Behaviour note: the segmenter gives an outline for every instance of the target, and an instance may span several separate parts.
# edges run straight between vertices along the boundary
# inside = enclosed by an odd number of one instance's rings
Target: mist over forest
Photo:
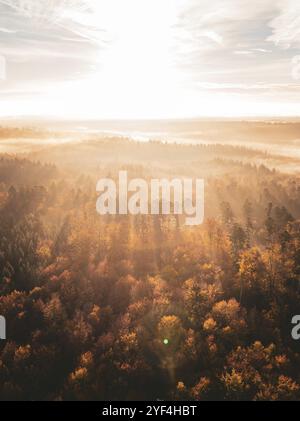
[[[56,123],[4,120],[0,125],[0,314],[7,318],[8,340],[0,342],[0,400],[7,400],[295,400],[300,398],[300,344],[291,337],[292,317],[299,313],[300,291],[300,123],[296,121],[180,121],[149,122]],[[117,179],[119,170],[127,170],[129,178],[200,178],[205,180],[205,220],[201,226],[186,227],[177,215],[99,215],[96,211],[96,182],[103,177]]]

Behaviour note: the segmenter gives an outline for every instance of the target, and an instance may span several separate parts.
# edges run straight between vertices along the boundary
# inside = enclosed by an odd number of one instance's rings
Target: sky
[[[121,119],[159,118],[266,116],[300,116],[300,0],[56,0],[0,0],[0,116],[47,116],[65,118]]]

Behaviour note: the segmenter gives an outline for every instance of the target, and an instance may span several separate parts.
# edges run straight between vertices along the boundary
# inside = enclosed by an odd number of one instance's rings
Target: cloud
[[[272,43],[283,48],[300,48],[300,4],[299,0],[282,0],[275,2],[278,8],[279,12],[277,16],[269,22],[269,26],[272,30],[272,35],[268,36],[268,41],[274,42]]]
[[[244,103],[255,103],[262,96],[272,96],[272,100],[280,102],[285,95],[294,101],[299,92],[299,85],[293,83],[291,67],[295,51],[300,45],[300,0],[172,0],[164,2],[159,0],[29,0],[0,0],[0,55],[7,57],[8,78],[0,87],[0,95],[16,97],[19,93],[23,97],[25,92],[33,97],[51,90],[59,95],[70,82],[85,82],[80,92],[72,88],[75,97],[83,91],[91,92],[95,96],[97,91],[105,104],[110,103],[113,110],[117,101],[125,107],[134,85],[140,85],[135,93],[136,103],[143,101],[155,104],[162,102],[162,91],[173,92],[172,104],[193,102],[195,108],[203,91],[212,96],[211,102],[215,101],[215,95],[224,94],[224,105],[228,94],[243,96]],[[293,66],[298,73],[298,60]],[[148,94],[152,102],[146,99]]]
[[[9,29],[1,27],[0,27],[0,32],[10,34],[15,33],[18,31]]]
[[[0,0],[0,3],[7,7],[13,10],[18,14],[29,17],[32,19],[51,22],[56,22],[65,18],[69,10],[75,10],[81,13],[89,9],[90,2],[82,0],[38,0],[40,1],[32,0]]]
[[[207,38],[210,39],[219,45],[222,45],[223,43],[223,37],[221,35],[214,31],[204,31],[202,35]]]
[[[255,48],[251,50],[255,52],[266,53],[272,53],[272,50],[265,49],[261,48]]]
[[[11,19],[15,25],[21,18],[27,31],[29,26],[32,31],[38,32],[48,30],[48,32],[52,26],[51,30],[54,34],[57,28],[74,35],[89,41],[99,43],[104,35],[100,28],[94,27],[88,23],[92,12],[90,0],[4,0],[0,0],[0,11],[3,10],[3,17]]]
[[[230,91],[235,92],[252,91],[252,93],[256,91],[259,92],[265,91],[278,92],[296,91],[300,92],[300,84],[296,84],[292,83],[288,84],[264,83],[253,84],[231,83],[197,83],[197,87],[204,90],[211,90]]]
[[[252,51],[246,50],[238,50],[233,52],[235,53],[233,54],[240,55],[249,55],[253,54],[253,49]]]
[[[276,16],[276,8],[273,0],[234,0],[190,0],[183,3],[178,15],[176,26],[176,47],[178,54],[178,63],[191,67],[198,68],[199,62],[203,65],[208,64],[209,57],[213,54],[218,54],[219,61],[220,65],[227,67],[228,59],[232,54],[239,55],[260,55],[264,52],[270,51],[269,43],[266,39],[271,33],[268,23]],[[242,56],[239,62],[239,64],[242,69],[246,63],[242,62]],[[212,57],[214,64],[216,59]],[[237,62],[231,63],[235,66]]]

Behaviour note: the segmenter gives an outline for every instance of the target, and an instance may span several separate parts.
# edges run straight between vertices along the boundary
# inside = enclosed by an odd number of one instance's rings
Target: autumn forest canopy
[[[163,143],[158,140],[138,142],[126,137],[55,132],[51,133],[43,129],[0,127],[0,312],[7,320],[7,341],[0,341],[0,400],[300,400],[300,343],[291,337],[291,318],[300,312],[300,156],[282,152],[284,133],[288,144],[297,150],[296,129],[294,125],[244,123],[233,129],[229,124],[205,123],[206,143]],[[119,170],[126,170],[130,177],[155,178],[193,177],[205,179],[205,222],[200,226],[186,227],[177,215],[99,215],[96,211],[96,182],[101,177],[117,178]],[[228,141],[233,131],[238,131],[241,139],[249,139],[238,144]],[[254,138],[264,146],[251,147]]]

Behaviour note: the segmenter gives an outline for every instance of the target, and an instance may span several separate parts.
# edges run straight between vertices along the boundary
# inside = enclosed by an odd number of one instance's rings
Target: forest
[[[300,158],[274,155],[258,149],[211,142],[205,145],[169,144],[157,141],[137,142],[127,138],[92,136],[72,142],[47,143],[43,141],[48,135],[37,130],[1,128],[0,138],[13,140],[20,137],[27,145],[31,137],[34,146],[30,152],[18,151],[0,154],[0,314],[7,320],[7,341],[0,341],[0,400],[183,400],[201,401],[224,400],[272,401],[300,399],[300,342],[291,338],[292,318],[300,312]],[[205,179],[205,220],[203,225],[188,227],[175,215],[99,215],[96,211],[96,182],[101,176],[116,178],[119,170],[126,170],[131,177],[196,177]],[[289,164],[298,171],[287,171]],[[37,146],[36,138],[43,139]]]

